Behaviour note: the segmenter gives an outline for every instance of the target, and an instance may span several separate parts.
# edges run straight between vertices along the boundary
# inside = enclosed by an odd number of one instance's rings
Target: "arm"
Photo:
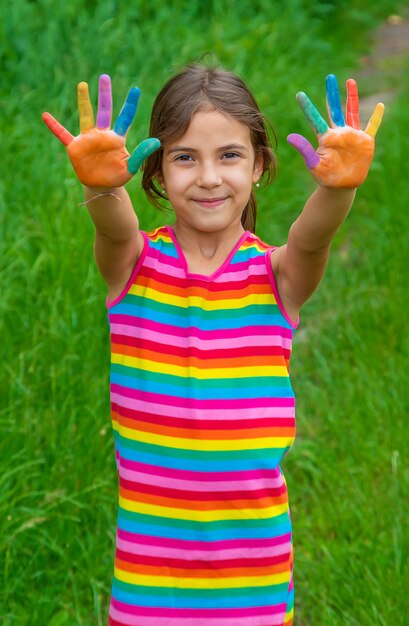
[[[125,187],[93,189],[85,186],[84,193],[86,206],[95,226],[94,254],[98,268],[108,287],[108,296],[110,300],[115,299],[122,291],[143,249],[143,239],[139,231],[139,222]]]
[[[335,77],[331,74],[327,79],[327,99],[331,124],[330,128],[304,93],[297,94],[297,98],[306,116],[317,134],[319,145],[316,152],[306,139],[299,135],[290,135],[288,140],[300,152],[312,174],[320,185],[307,201],[303,211],[291,227],[287,244],[272,253],[272,265],[281,299],[292,319],[296,319],[302,305],[316,289],[325,271],[331,243],[336,233],[346,217],[353,203],[357,187],[363,183],[367,175],[374,151],[374,137],[382,119],[383,105],[378,104],[365,131],[361,131],[359,125],[359,107],[357,89],[355,81],[347,81],[348,94],[347,103],[347,126],[344,121]]]
[[[110,299],[114,298],[122,290],[143,248],[143,240],[139,230],[139,223],[128,194],[124,186],[136,172],[145,158],[161,145],[157,139],[148,139],[142,142],[130,156],[125,146],[125,137],[135,115],[139,98],[139,90],[135,87],[131,89],[112,131],[110,128],[112,111],[111,81],[107,75],[101,75],[99,83],[99,92],[97,121],[95,127],[92,108],[86,83],[79,83],[78,88],[78,104],[80,124],[80,134],[75,138],[48,113],[43,114],[43,119],[52,132],[66,147],[68,155],[78,178],[84,184],[85,203],[95,226],[95,254],[98,267],[108,286]]]

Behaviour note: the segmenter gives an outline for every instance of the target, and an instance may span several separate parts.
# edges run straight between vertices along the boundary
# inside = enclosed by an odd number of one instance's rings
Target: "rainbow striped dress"
[[[209,277],[191,273],[171,227],[162,227],[144,236],[144,250],[123,293],[108,308],[111,336],[111,404],[119,480],[119,504],[114,575],[108,625],[114,626],[289,626],[293,620],[292,535],[286,484],[279,463],[293,442],[295,433],[295,402],[288,369],[294,326],[286,315],[278,297],[270,261],[271,248],[246,231],[221,267]]]

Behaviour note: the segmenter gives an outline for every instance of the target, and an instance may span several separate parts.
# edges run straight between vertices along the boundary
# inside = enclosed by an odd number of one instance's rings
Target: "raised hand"
[[[375,144],[374,138],[381,123],[384,110],[382,102],[377,104],[369,121],[364,131],[360,129],[358,91],[356,82],[352,79],[347,80],[346,123],[342,110],[336,77],[331,74],[326,80],[327,105],[330,122],[330,127],[304,92],[298,92],[297,100],[305,116],[316,133],[318,141],[318,147],[316,151],[306,138],[298,134],[290,134],[287,139],[289,143],[299,151],[311,173],[320,185],[324,187],[341,188],[356,188],[365,181],[373,157]]]
[[[105,74],[100,76],[99,85],[97,120],[95,127],[92,107],[89,96],[88,85],[84,81],[78,84],[78,103],[80,134],[75,137],[65,128],[49,113],[44,113],[42,117],[45,123],[54,135],[66,146],[66,150],[77,176],[81,183],[92,188],[120,187],[124,185],[137,171],[144,160],[151,154],[160,147],[159,139],[151,138],[142,141],[130,155],[125,146],[127,132],[135,116],[140,94],[139,89],[135,87],[131,88],[123,107],[112,130],[110,129],[112,113],[112,99],[111,78]]]

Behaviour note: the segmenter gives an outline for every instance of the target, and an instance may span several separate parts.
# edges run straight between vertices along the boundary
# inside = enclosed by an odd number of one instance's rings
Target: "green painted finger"
[[[140,143],[130,156],[128,160],[128,171],[134,175],[139,169],[144,160],[148,157],[154,152],[159,149],[161,144],[159,140],[155,138],[148,138]]]
[[[305,116],[317,134],[324,134],[328,129],[328,125],[324,118],[320,114],[316,108],[308,97],[304,92],[297,92],[296,98]]]

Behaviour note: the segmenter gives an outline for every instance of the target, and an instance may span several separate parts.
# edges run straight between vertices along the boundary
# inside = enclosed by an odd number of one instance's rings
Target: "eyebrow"
[[[229,144],[224,146],[220,146],[217,150],[219,151],[238,150],[246,151],[249,149],[245,145],[237,143]],[[183,152],[191,152],[196,153],[199,151],[191,147],[185,146],[176,146],[167,150],[168,153]]]

